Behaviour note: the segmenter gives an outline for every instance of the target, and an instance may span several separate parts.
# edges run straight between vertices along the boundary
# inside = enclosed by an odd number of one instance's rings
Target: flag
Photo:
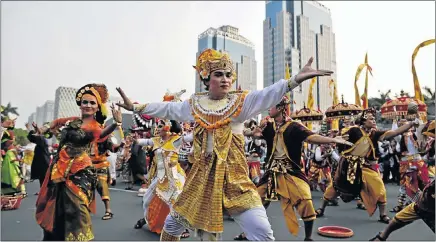
[[[435,39],[429,39],[431,40],[427,40],[419,44],[415,49],[412,55],[412,70],[414,86],[415,98],[419,100],[424,101],[424,98],[422,94],[418,78],[414,64],[415,58],[420,48],[424,47],[431,44],[435,43]]]
[[[337,88],[336,83],[332,78],[329,83],[329,88],[333,87],[333,95],[331,91],[330,92],[330,96],[334,97],[333,98],[333,106],[338,104],[339,102],[337,92]],[[331,121],[331,129],[335,130],[339,130],[339,120],[335,119]]]
[[[370,73],[372,77],[372,68],[369,66],[368,61],[368,55],[366,52],[365,59],[365,63],[366,69],[365,84],[364,93],[361,98],[362,98],[362,107],[365,109],[369,108],[368,107],[368,73]]]
[[[291,72],[288,64],[286,64],[285,69],[285,80],[289,80],[291,77]],[[291,106],[289,103],[287,110],[287,114],[290,115],[291,113]],[[289,100],[292,101],[291,98],[291,94],[289,91],[286,95]]]
[[[313,109],[314,103],[313,91],[313,87],[316,82],[317,78],[315,77],[313,78],[312,79],[310,83],[308,97],[307,104],[307,108],[311,110]]]

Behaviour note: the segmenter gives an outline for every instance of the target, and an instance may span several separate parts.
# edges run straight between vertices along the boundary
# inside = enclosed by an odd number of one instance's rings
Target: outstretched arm
[[[342,139],[336,138],[331,138],[315,134],[308,137],[307,137],[306,141],[313,144],[327,144],[334,143],[343,144],[351,146],[353,145],[353,143],[346,141]]]
[[[332,71],[322,70],[316,70],[312,69],[311,65],[313,61],[313,58],[310,58],[308,62],[301,70],[296,76],[294,76],[289,80],[281,80],[274,84],[259,91],[255,91],[248,94],[245,99],[241,112],[237,119],[239,122],[243,122],[270,108],[279,103],[282,98],[287,92],[292,91],[296,87],[306,80],[311,79],[318,76],[328,76],[332,74]]]
[[[240,114],[237,119],[242,122],[246,120],[254,117],[263,111],[267,110],[278,103],[279,103],[283,96],[294,88],[298,86],[298,84],[295,80],[296,76],[294,76],[288,81],[283,79],[276,83],[261,90],[253,91],[249,93],[246,97]]]
[[[409,130],[414,124],[418,124],[419,122],[419,120],[417,119],[414,121],[408,122],[407,124],[403,125],[399,128],[394,130],[390,130],[385,132],[384,135],[380,136],[379,141],[387,140],[403,133]]]
[[[194,119],[191,114],[191,110],[190,105],[188,99],[183,102],[164,102],[144,104],[137,104],[133,105],[133,112],[138,113],[146,114],[150,116],[165,119],[180,121],[182,122],[193,121]]]
[[[117,90],[120,94],[123,99],[123,103],[117,103],[118,106],[130,111],[137,113],[147,114],[147,115],[163,119],[167,119],[185,122],[195,120],[191,114],[191,110],[189,101],[187,100],[183,102],[160,102],[144,104],[133,104],[121,88],[117,88]]]

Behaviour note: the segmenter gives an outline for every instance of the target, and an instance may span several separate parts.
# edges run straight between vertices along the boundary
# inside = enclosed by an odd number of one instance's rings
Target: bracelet
[[[122,122],[116,122],[117,126],[122,126]]]

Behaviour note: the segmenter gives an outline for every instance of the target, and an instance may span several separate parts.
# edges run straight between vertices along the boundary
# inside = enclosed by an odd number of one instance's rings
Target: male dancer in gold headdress
[[[345,134],[350,142],[355,143],[351,148],[343,149],[341,161],[339,163],[338,170],[333,183],[326,190],[324,194],[324,200],[321,208],[317,209],[317,216],[323,216],[328,201],[333,199],[340,195],[343,201],[348,202],[352,200],[360,194],[360,196],[370,216],[373,215],[378,205],[380,213],[380,217],[379,222],[385,223],[389,223],[389,218],[386,214],[386,191],[382,180],[378,171],[375,167],[377,159],[375,151],[379,141],[392,138],[407,131],[411,126],[419,121],[410,122],[395,130],[383,131],[375,129],[375,109],[368,109],[363,111],[359,119],[360,127],[351,127]]]
[[[223,231],[223,212],[224,208],[237,221],[250,240],[274,240],[273,233],[264,208],[255,186],[248,176],[244,147],[243,125],[244,121],[255,116],[280,102],[282,96],[297,86],[305,80],[318,76],[331,75],[331,71],[316,71],[311,68],[312,57],[300,73],[289,80],[281,80],[262,90],[249,93],[245,91],[230,91],[237,75],[229,55],[210,49],[205,49],[199,56],[195,67],[208,92],[193,94],[190,99],[180,103],[153,103],[138,105],[133,105],[121,89],[117,88],[125,102],[118,105],[128,110],[161,118],[182,121],[195,121],[193,148],[194,152],[193,165],[182,192],[173,206],[173,210],[167,218],[160,239],[164,241],[179,240],[186,227],[200,231],[200,236],[207,231],[209,241],[217,238]]]
[[[278,194],[281,198],[283,213],[289,230],[294,236],[298,235],[299,226],[297,220],[294,210],[294,206],[304,222],[305,228],[305,241],[311,241],[313,223],[316,218],[316,214],[313,206],[309,181],[306,176],[303,168],[304,164],[301,161],[301,152],[304,141],[314,144],[321,144],[336,143],[353,145],[342,139],[326,137],[315,134],[300,123],[286,118],[285,112],[288,108],[289,100],[284,96],[279,104],[269,110],[270,120],[264,120],[260,127],[256,128],[252,133],[255,137],[261,137],[267,141],[266,171],[259,183],[257,189],[260,196],[264,201],[265,206],[269,206],[269,201],[276,201]],[[237,240],[242,240],[245,236],[242,234],[234,239]]]

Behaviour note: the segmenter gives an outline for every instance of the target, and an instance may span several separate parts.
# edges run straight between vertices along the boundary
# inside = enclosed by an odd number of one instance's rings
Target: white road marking
[[[137,191],[129,190],[114,188],[109,188],[109,190],[112,190],[124,192],[137,193]]]

